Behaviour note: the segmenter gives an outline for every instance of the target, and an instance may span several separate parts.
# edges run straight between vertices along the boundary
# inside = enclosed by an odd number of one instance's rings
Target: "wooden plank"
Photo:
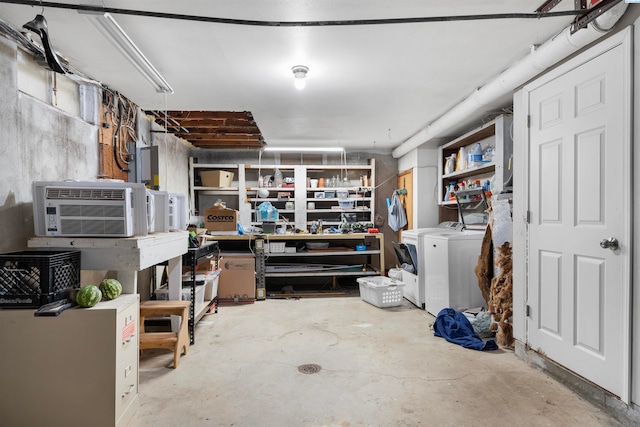
[[[267,293],[267,298],[273,299],[284,298],[292,298],[315,297],[320,297],[343,296],[348,293],[345,291],[331,291],[329,292],[305,292],[285,293],[281,293],[275,294],[271,293]]]

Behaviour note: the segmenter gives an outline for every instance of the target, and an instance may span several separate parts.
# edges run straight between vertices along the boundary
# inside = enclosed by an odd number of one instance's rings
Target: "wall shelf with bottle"
[[[218,199],[224,201],[228,207],[239,211],[240,220],[243,225],[260,225],[262,221],[257,214],[258,207],[263,203],[268,202],[279,211],[276,224],[309,230],[312,223],[322,220],[325,227],[338,226],[344,221],[373,223],[375,212],[375,160],[371,159],[369,164],[353,165],[280,165],[246,164],[202,164],[192,157],[190,163],[190,211],[192,215],[199,215]],[[232,186],[202,186],[202,172],[225,171],[234,173]]]
[[[504,191],[511,185],[513,144],[512,139],[512,117],[505,115],[501,115],[480,127],[469,132],[462,136],[439,147],[439,177],[438,183],[440,198],[440,222],[449,220],[458,221],[458,209],[453,192],[460,190],[467,190],[480,188],[484,189],[487,195]]]
[[[244,199],[240,202],[248,208],[247,215],[243,216],[243,224],[258,225],[263,224],[259,207],[265,203],[271,204],[279,212],[275,223],[278,226],[288,226],[295,227],[298,208],[296,198],[296,182],[301,180],[299,167],[295,165],[266,165],[244,164],[244,168],[246,177]]]
[[[307,166],[306,171],[307,185],[305,189],[307,208],[311,203],[314,208],[307,211],[307,223],[322,219],[326,226],[337,226],[345,222],[373,222],[375,211],[375,160],[371,159],[368,165]]]

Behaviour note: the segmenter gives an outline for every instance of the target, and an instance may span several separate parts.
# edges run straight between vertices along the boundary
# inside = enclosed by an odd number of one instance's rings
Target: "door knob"
[[[600,245],[602,248],[606,249],[610,249],[613,251],[617,250],[619,247],[619,243],[617,239],[613,237],[609,237],[611,238],[601,240]]]

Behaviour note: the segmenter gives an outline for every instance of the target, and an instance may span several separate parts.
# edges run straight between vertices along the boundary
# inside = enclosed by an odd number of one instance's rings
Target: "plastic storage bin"
[[[403,288],[405,285],[402,281],[395,280],[385,276],[367,277],[357,278],[359,285],[360,296],[364,301],[381,308],[393,307],[401,305],[403,296]]]
[[[204,300],[209,301],[216,297],[218,293],[218,285],[220,273],[219,271],[215,271],[207,273],[205,281]]]
[[[339,203],[339,208],[344,210],[345,209],[353,209],[354,205],[354,201],[350,200],[341,200],[337,203]]]
[[[195,298],[195,302],[196,306],[200,305],[204,303],[204,298],[206,289],[206,285],[197,285],[196,288]],[[156,300],[169,300],[169,292],[167,287],[162,287],[155,290]],[[187,287],[183,287],[181,291],[181,299],[185,301],[191,301],[191,286]]]
[[[285,242],[270,242],[269,245],[269,252],[272,253],[284,253],[285,251]]]

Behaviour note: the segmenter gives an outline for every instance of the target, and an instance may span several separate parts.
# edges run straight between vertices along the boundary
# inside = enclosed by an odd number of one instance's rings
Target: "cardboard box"
[[[190,232],[193,231],[197,234],[196,235],[204,234],[208,231],[207,230],[206,228],[202,228],[190,226],[190,227],[186,228],[188,229],[186,230]]]
[[[218,281],[218,297],[221,299],[232,299],[237,298],[240,300],[254,300],[256,294],[255,271],[255,258],[249,255],[237,256],[223,256],[220,259],[219,265],[220,275]]]
[[[212,207],[205,209],[205,227],[211,231],[235,231],[238,220],[239,213],[235,210],[218,206],[212,206]]]
[[[212,171],[201,171],[200,174],[202,185],[204,187],[231,187],[232,185],[234,173],[232,172],[221,170],[216,170]]]

